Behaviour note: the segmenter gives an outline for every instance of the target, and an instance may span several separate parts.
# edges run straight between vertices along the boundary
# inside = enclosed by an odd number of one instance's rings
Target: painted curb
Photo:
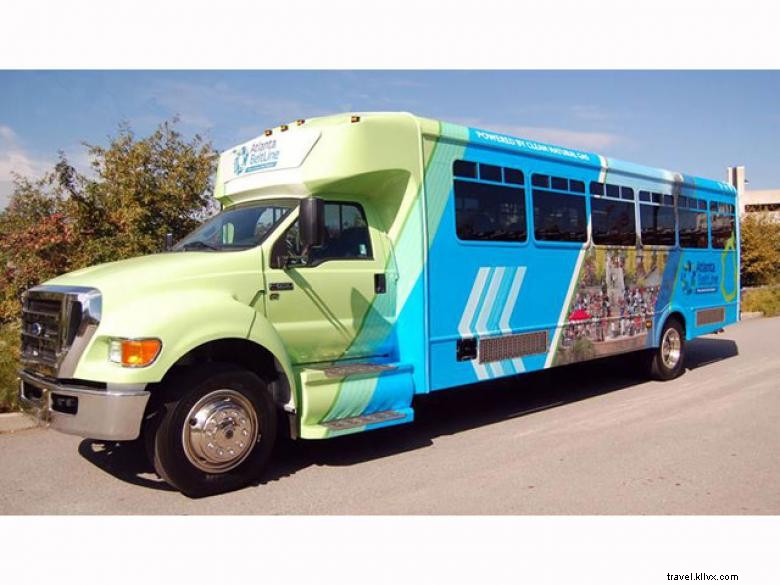
[[[8,433],[33,428],[38,426],[38,421],[31,416],[24,413],[15,412],[17,413],[6,413],[0,414],[0,433]]]
[[[764,313],[759,311],[760,312],[742,312],[740,315],[740,320],[747,320],[752,319],[759,318],[763,317]]]

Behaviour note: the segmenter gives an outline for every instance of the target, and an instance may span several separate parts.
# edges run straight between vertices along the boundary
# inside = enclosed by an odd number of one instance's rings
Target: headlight
[[[111,339],[109,347],[109,361],[120,364],[124,367],[145,367],[153,363],[159,354],[163,343],[159,339],[153,338],[146,338],[142,339]]]

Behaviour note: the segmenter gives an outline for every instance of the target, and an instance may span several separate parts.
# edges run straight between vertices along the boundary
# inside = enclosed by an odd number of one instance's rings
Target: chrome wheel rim
[[[664,366],[669,369],[674,369],[679,362],[681,354],[681,338],[679,332],[673,328],[669,328],[664,334],[661,345],[661,356]]]
[[[256,412],[250,401],[239,392],[228,389],[220,389],[205,395],[191,408],[185,420],[182,436],[184,451],[189,462],[199,469],[209,473],[222,473],[230,470],[241,464],[251,452],[259,436],[259,427]]]

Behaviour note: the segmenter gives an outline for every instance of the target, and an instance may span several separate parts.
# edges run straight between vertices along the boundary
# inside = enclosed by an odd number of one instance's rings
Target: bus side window
[[[712,247],[718,249],[724,249],[728,240],[733,236],[735,229],[735,220],[734,215],[728,214],[713,213],[711,217]]]
[[[527,240],[524,179],[524,173],[519,169],[479,163],[479,175],[477,179],[477,163],[455,159],[453,163],[453,184],[455,211],[456,234],[459,240],[523,242]]]
[[[679,242],[681,247],[686,248],[708,248],[708,215],[706,211],[697,211],[689,209],[678,209],[679,227]]]
[[[458,238],[462,240],[505,241],[521,242],[527,240],[524,190],[523,188],[456,180],[454,186],[455,202],[456,230]]]
[[[633,202],[603,198],[591,198],[592,235],[594,243],[598,245],[617,245],[634,246],[636,242],[636,228]]]
[[[643,245],[657,245],[674,246],[676,238],[674,208],[669,206],[665,206],[641,204],[640,209],[641,240]]]
[[[550,192],[546,190],[534,189],[532,194],[534,210],[533,216],[534,222],[534,238],[539,241],[582,242],[587,241],[586,205],[584,196]]]

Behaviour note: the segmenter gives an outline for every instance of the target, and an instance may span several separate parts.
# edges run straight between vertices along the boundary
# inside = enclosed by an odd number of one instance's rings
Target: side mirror
[[[319,246],[324,243],[325,233],[325,214],[324,201],[316,197],[309,197],[301,201],[299,213],[299,220],[300,240],[304,250],[314,246]]]

